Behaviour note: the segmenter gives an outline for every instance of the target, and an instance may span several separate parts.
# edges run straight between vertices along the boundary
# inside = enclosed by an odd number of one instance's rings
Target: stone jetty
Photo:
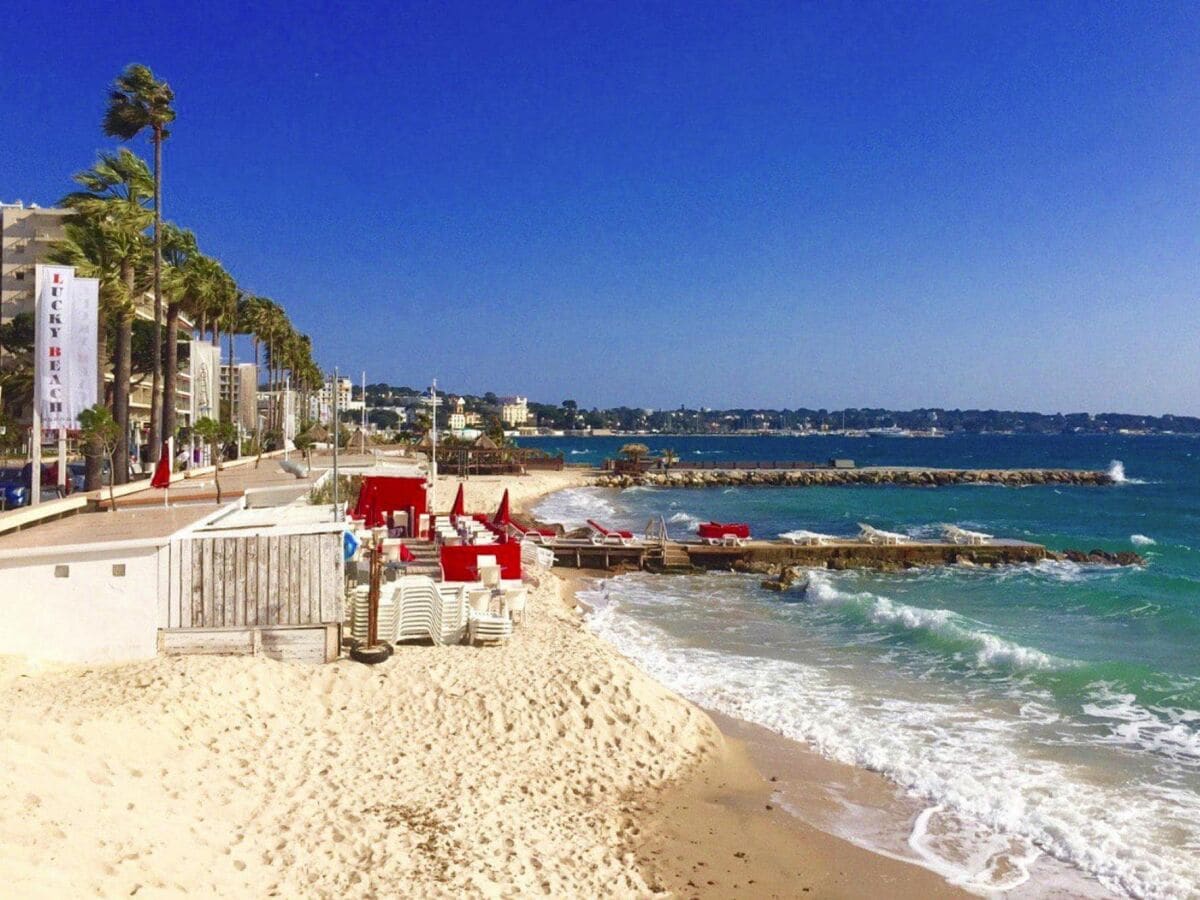
[[[969,484],[984,484],[1013,487],[1032,485],[1065,485],[1094,486],[1111,485],[1115,480],[1105,471],[1033,468],[1013,469],[953,469],[906,467],[865,467],[852,469],[823,468],[774,470],[768,469],[690,470],[652,471],[636,474],[604,474],[595,483],[600,486],[622,488],[638,485],[673,487],[782,486],[794,487],[827,486],[890,485],[920,487],[932,487]]]

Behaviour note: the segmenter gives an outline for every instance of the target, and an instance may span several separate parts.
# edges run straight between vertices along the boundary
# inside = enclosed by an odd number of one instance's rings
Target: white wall
[[[113,545],[87,550],[77,547],[74,552],[0,559],[0,654],[22,654],[32,658],[70,662],[109,662],[155,657],[160,578],[166,577],[160,557],[166,550],[145,543],[121,547]],[[115,563],[125,565],[124,577],[112,574]],[[67,565],[67,577],[55,576],[56,566]]]

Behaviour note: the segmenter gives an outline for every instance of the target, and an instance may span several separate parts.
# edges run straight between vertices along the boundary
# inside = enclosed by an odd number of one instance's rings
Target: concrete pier
[[[1046,547],[1029,542],[996,540],[982,545],[966,545],[927,541],[887,545],[852,541],[837,542],[821,545],[795,545],[779,541],[751,541],[738,546],[720,546],[689,542],[639,543],[627,546],[613,544],[597,545],[582,541],[559,541],[551,543],[557,565],[609,569],[644,569],[652,571],[685,572],[699,569],[767,572],[787,566],[894,571],[917,567],[960,565],[996,566],[1039,562],[1050,555]]]

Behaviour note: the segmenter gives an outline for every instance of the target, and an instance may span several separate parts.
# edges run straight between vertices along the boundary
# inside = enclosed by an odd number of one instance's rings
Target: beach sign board
[[[34,403],[43,429],[79,429],[78,414],[97,402],[97,349],[98,279],[77,277],[72,266],[39,265],[35,269],[35,344]]]

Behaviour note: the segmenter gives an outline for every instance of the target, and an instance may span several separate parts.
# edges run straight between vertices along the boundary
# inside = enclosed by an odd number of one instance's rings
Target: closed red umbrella
[[[451,516],[461,516],[465,515],[465,507],[464,486],[460,483],[453,505],[450,512]]]
[[[493,519],[493,524],[498,525],[507,525],[511,524],[510,513],[509,492],[505,488],[500,505]]]
[[[150,483],[152,487],[163,489],[169,488],[172,469],[172,463],[170,452],[169,442],[164,441],[162,447],[160,458],[156,466]]]

